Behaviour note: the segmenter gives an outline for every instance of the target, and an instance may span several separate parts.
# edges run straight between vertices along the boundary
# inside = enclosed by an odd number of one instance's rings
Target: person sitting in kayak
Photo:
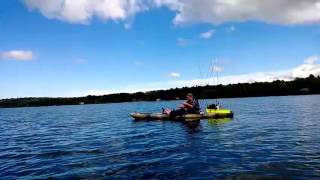
[[[198,100],[195,98],[194,98],[193,94],[189,93],[188,93],[186,97],[187,101],[183,103],[180,105],[178,110],[173,110],[166,108],[168,109],[163,109],[163,113],[171,116],[172,117],[179,116],[187,114],[199,114],[200,112],[200,106]]]

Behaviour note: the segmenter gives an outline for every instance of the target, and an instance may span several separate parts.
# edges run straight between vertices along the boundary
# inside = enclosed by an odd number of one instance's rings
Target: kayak
[[[233,113],[231,110],[225,109],[210,109],[210,113],[207,109],[207,113],[199,114],[188,114],[180,116],[170,117],[169,115],[161,113],[132,113],[131,116],[133,118],[136,120],[191,120],[208,119],[227,118],[231,118],[233,117]]]

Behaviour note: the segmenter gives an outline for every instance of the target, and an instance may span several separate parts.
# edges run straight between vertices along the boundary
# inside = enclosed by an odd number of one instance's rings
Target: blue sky
[[[214,66],[221,77],[219,82],[224,84],[240,82],[263,81],[270,81],[276,79],[291,79],[297,77],[305,77],[311,73],[319,75],[320,71],[319,63],[320,45],[320,1],[310,0],[300,2],[285,0],[280,0],[280,7],[274,1],[272,6],[266,1],[250,1],[253,9],[248,12],[243,6],[243,0],[229,0],[222,4],[221,12],[216,9],[218,0],[201,0],[200,3],[192,4],[197,1],[167,0],[144,1],[140,0],[117,0],[113,1],[97,0],[85,3],[88,0],[78,1],[72,0],[67,3],[63,0],[56,1],[50,0],[1,0],[0,8],[0,98],[52,96],[82,96],[90,94],[105,94],[119,92],[127,92],[144,91],[196,85],[203,83],[214,83],[214,79],[200,79],[208,77],[209,70]],[[232,9],[230,5],[235,6],[237,10]]]

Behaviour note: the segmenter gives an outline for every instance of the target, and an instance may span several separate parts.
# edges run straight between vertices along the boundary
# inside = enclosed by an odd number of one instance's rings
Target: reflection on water
[[[202,120],[198,119],[197,120],[193,119],[195,120],[189,120],[181,121],[181,122],[186,128],[187,132],[192,133],[196,133],[201,131],[201,126],[200,121]],[[212,126],[217,127],[227,123],[231,121],[233,119],[231,118],[222,118],[218,119],[206,119],[202,121],[208,121],[206,122]]]
[[[182,121],[182,123],[186,129],[188,133],[195,133],[200,132],[201,129],[200,124],[200,119],[196,119],[198,120],[190,120]]]
[[[228,123],[229,122],[233,119],[229,118],[221,118],[219,119],[208,119],[208,123],[212,125],[216,126]]]
[[[320,139],[320,96],[289,96],[287,97],[274,97],[227,99],[220,100],[224,105],[235,112],[235,117],[231,119],[216,119],[175,122],[169,121],[134,121],[127,115],[131,112],[158,112],[162,106],[174,108],[180,101],[160,102],[144,102],[92,105],[7,109],[0,109],[0,179],[46,179],[51,177],[61,179],[105,179],[111,177],[118,179],[179,179],[183,178],[204,179],[262,179],[266,178],[299,179],[320,179],[320,153],[319,149]]]

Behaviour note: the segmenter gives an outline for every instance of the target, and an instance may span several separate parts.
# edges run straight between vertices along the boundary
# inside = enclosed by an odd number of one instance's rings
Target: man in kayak
[[[172,117],[179,116],[187,114],[199,114],[200,112],[200,106],[198,100],[194,98],[193,94],[189,93],[188,93],[186,97],[186,100],[188,100],[180,105],[178,110],[173,110],[166,108],[168,109],[163,109],[163,113],[171,116]]]

